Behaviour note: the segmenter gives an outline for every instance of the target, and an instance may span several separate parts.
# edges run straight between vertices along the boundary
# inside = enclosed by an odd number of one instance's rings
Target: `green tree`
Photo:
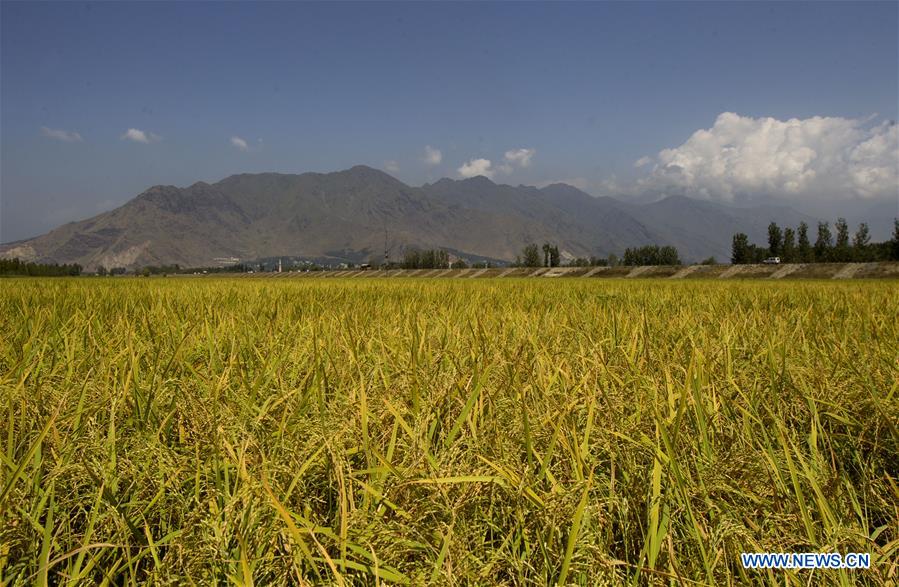
[[[894,219],[894,227],[891,241],[890,242],[890,253],[889,258],[895,261],[899,261],[899,218]]]
[[[738,233],[733,236],[732,243],[731,264],[744,264],[750,262],[749,255],[749,243],[748,236],[743,233]]]
[[[767,247],[761,247],[754,244],[749,244],[747,251],[747,259],[746,263],[755,264],[761,263],[765,258],[769,256],[769,251]]]
[[[805,263],[809,263],[813,261],[813,251],[808,236],[808,225],[804,222],[800,222],[797,232],[797,252],[798,260]]]
[[[868,224],[864,222],[861,222],[853,238],[853,251],[852,256],[854,261],[864,261],[868,260],[869,254],[869,250],[870,236]]]
[[[550,267],[558,267],[560,264],[560,254],[558,246],[554,245],[550,247],[549,256],[550,254]]]
[[[841,217],[835,223],[836,233],[836,244],[834,248],[833,255],[834,259],[841,262],[850,261],[850,252],[849,243],[850,241],[848,225],[846,219]]]
[[[818,222],[817,238],[814,247],[814,254],[815,262],[826,262],[831,259],[832,243],[832,236],[828,222]]]
[[[778,225],[774,222],[771,222],[768,227],[768,232],[769,254],[772,256],[780,256],[782,251],[783,237],[782,232]]]
[[[80,275],[82,268],[79,264],[42,264],[22,261],[17,258],[11,259],[0,259],[0,275],[54,276],[75,276]]]
[[[789,227],[784,229],[783,238],[783,244],[781,254],[785,263],[792,263],[797,261],[797,254],[795,242],[795,235],[793,229]]]
[[[536,244],[530,243],[523,249],[522,258],[522,264],[526,267],[540,267],[541,265],[540,250]]]
[[[404,256],[402,264],[404,269],[417,269],[421,268],[421,256],[419,251],[414,249],[409,249],[404,252]]]
[[[624,253],[623,264],[627,266],[671,265],[680,265],[679,255],[676,248],[672,246],[668,246],[660,247],[656,245],[648,245],[640,247],[627,248]]]
[[[673,246],[663,246],[660,250],[658,264],[663,265],[680,265],[681,263],[677,249]]]

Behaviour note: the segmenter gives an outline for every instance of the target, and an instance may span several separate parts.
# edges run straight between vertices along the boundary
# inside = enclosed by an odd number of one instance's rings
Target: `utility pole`
[[[389,269],[389,260],[388,237],[388,233],[385,224],[384,233],[384,265],[385,269]]]

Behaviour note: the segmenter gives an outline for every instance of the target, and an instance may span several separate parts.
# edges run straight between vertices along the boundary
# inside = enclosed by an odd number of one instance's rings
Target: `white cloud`
[[[72,131],[68,131],[60,129],[52,129],[44,126],[40,129],[43,136],[66,142],[82,142],[83,139],[79,133]]]
[[[240,150],[245,152],[249,150],[249,146],[246,140],[238,136],[232,136],[230,139],[230,144]]]
[[[871,126],[870,119],[855,119],[836,117],[817,117],[781,121],[773,118],[753,118],[727,112],[719,115],[711,128],[698,130],[682,145],[661,151],[650,175],[637,183],[643,189],[679,189],[691,196],[709,199],[733,200],[739,196],[763,195],[784,198],[820,199],[853,197],[866,198],[896,196],[899,183],[899,127],[892,121]]]
[[[502,164],[497,167],[498,171],[505,174],[510,174],[514,171],[512,165],[508,164]]]
[[[519,149],[511,150],[505,152],[504,157],[508,163],[522,167],[528,167],[530,164],[533,157],[536,153],[536,149],[521,148]]]
[[[384,163],[384,168],[388,171],[394,173],[399,172],[400,168],[398,162],[393,160],[389,160]]]
[[[494,174],[491,161],[483,158],[479,158],[477,159],[472,159],[465,163],[457,170],[460,175],[465,178],[469,178],[482,175],[488,178],[492,178]]]
[[[637,159],[634,163],[634,167],[637,168],[643,167],[649,164],[653,161],[652,157],[646,156]]]
[[[620,182],[614,174],[610,176],[602,179],[594,186],[594,195],[605,196],[617,196],[631,192],[633,186]]]
[[[439,165],[442,161],[442,153],[438,148],[433,148],[429,145],[426,145],[424,149],[424,162],[430,165]]]
[[[133,128],[129,128],[121,137],[122,140],[129,140],[135,142],[146,144],[159,141],[163,138],[151,132],[145,132],[145,131]]]

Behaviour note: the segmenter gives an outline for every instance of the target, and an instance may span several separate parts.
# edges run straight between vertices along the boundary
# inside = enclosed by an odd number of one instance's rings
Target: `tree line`
[[[570,261],[568,265],[572,267],[586,267],[609,266],[616,266],[621,264],[616,254],[610,254],[607,259],[594,256],[586,257],[579,257]]]
[[[560,265],[561,261],[561,256],[557,245],[551,244],[547,242],[540,247],[535,243],[531,243],[525,246],[521,255],[516,256],[515,266],[524,267],[555,267]]]
[[[621,260],[614,254],[610,254],[608,258],[604,259],[593,256],[586,258],[577,258],[570,261],[569,266],[579,267],[627,265],[631,266],[646,265],[681,265],[678,250],[672,246],[645,245],[640,247],[627,248]],[[561,265],[561,258],[559,249],[557,245],[546,243],[540,248],[537,244],[531,243],[524,247],[521,255],[517,256],[514,266],[523,267],[556,267]]]
[[[677,249],[672,246],[666,246],[649,245],[641,247],[626,248],[623,259],[623,264],[629,266],[664,265],[680,265],[681,263]]]
[[[783,229],[775,222],[771,222],[768,227],[768,247],[751,244],[747,235],[743,233],[734,234],[732,241],[731,263],[736,264],[759,263],[770,257],[779,257],[781,262],[790,263],[865,262],[899,260],[899,219],[894,220],[894,228],[891,240],[872,244],[867,223],[861,223],[851,237],[848,224],[844,218],[839,218],[834,225],[836,233],[835,238],[828,222],[818,222],[816,240],[812,243],[809,236],[809,226],[802,221],[795,230],[789,226]]]
[[[0,275],[39,276],[76,276],[81,274],[82,268],[79,264],[45,264],[21,261],[18,257],[11,259],[0,259]]]
[[[449,254],[445,250],[435,249],[424,250],[410,249],[404,252],[403,260],[401,264],[403,269],[445,269],[450,268]]]

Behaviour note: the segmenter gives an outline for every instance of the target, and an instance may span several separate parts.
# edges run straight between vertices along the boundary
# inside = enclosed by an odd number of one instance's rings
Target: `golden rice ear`
[[[416,269],[318,271],[204,276],[47,279],[11,278],[0,281],[0,560],[0,584],[170,584],[349,585],[749,584],[770,573],[742,568],[741,552],[871,552],[870,570],[814,571],[824,585],[858,578],[874,585],[890,585],[897,546],[895,531],[897,418],[895,284],[887,280],[766,279],[783,268],[758,264],[720,280],[731,266],[652,267],[634,275],[635,267]]]

